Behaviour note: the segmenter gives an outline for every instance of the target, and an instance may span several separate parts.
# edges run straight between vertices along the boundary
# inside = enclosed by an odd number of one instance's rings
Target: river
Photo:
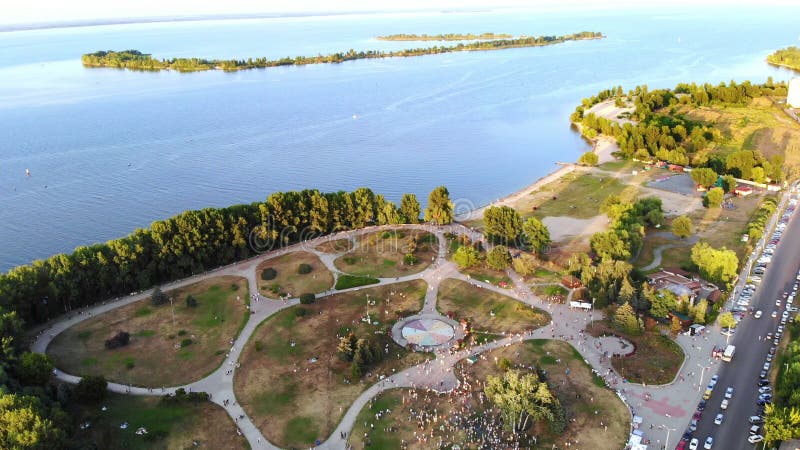
[[[423,202],[432,187],[446,184],[460,208],[479,206],[517,190],[555,169],[556,161],[573,161],[588,147],[569,126],[568,116],[580,99],[612,85],[670,87],[681,81],[712,82],[790,78],[790,72],[768,66],[763,58],[774,49],[798,43],[796,20],[800,9],[721,7],[683,10],[546,12],[531,10],[504,10],[461,13],[378,14],[114,25],[0,33],[0,270],[85,245],[118,237],[184,210],[264,200],[272,191],[311,188],[329,191],[367,186],[395,201],[405,192],[415,192]],[[397,49],[428,44],[376,41],[375,35],[398,33],[494,32],[534,35],[561,35],[585,30],[603,32],[608,38],[536,48],[462,53],[235,72],[155,73],[82,68],[80,54],[102,49],[137,49],[162,57],[196,56],[211,58],[282,57],[348,50]]]

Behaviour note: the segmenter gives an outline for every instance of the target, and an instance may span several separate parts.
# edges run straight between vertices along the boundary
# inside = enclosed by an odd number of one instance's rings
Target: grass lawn
[[[559,284],[550,284],[546,285],[537,285],[532,288],[533,293],[539,297],[547,301],[554,301],[558,299],[558,303],[564,303],[566,300],[569,293],[568,289]]]
[[[310,305],[296,306],[279,312],[262,323],[252,336],[241,357],[241,368],[236,371],[235,386],[237,398],[256,424],[270,441],[281,447],[308,448],[317,438],[324,439],[332,432],[346,410],[362,391],[378,380],[378,374],[388,374],[416,364],[430,358],[429,354],[411,353],[395,344],[386,332],[397,319],[418,312],[422,307],[428,285],[419,279],[411,282],[368,288],[323,298]],[[384,360],[374,365],[360,381],[352,379],[350,363],[344,361],[336,354],[340,336],[344,336],[351,331],[376,343],[382,349],[389,349]],[[380,323],[374,326],[360,320],[366,314],[367,301],[371,302],[369,309],[371,320]],[[306,311],[301,317],[298,311]]]
[[[244,278],[229,276],[213,278],[165,293],[174,299],[174,320],[171,305],[152,306],[149,298],[114,310],[84,321],[58,335],[46,351],[54,359],[56,367],[75,375],[101,374],[110,380],[126,384],[155,387],[179,385],[200,379],[218,367],[230,346],[229,341],[237,336],[247,317],[246,305],[249,301],[248,283]],[[130,332],[130,344],[124,347],[108,351],[104,345],[105,341],[120,331]],[[190,294],[196,299],[199,305],[193,308],[186,305],[185,299]],[[192,339],[190,344],[182,346],[182,341]]]
[[[635,194],[637,188],[633,186],[627,186],[614,177],[585,173],[574,172],[542,187],[536,192],[520,201],[515,207],[524,217],[533,216],[540,218],[551,216],[565,216],[583,219],[595,217],[600,213],[599,208],[603,200],[609,196],[614,194],[618,195],[627,190],[632,192],[631,197]]]
[[[339,239],[325,242],[317,246],[316,250],[326,253],[336,254],[340,253],[344,253],[352,250],[354,245],[352,241],[348,239]]]
[[[768,158],[774,155],[783,155],[785,159],[785,166],[791,177],[800,174],[800,126],[792,120],[768,99],[760,98],[751,101],[748,105],[720,107],[716,106],[695,108],[679,107],[676,113],[685,115],[689,119],[711,124],[722,131],[724,140],[708,150],[709,153],[719,154],[723,157],[737,150],[758,150]]]
[[[472,278],[498,286],[507,288],[511,288],[513,284],[511,279],[507,275],[505,271],[494,270],[484,266],[478,266],[467,269],[462,269],[461,272],[468,275]]]
[[[729,210],[718,208],[704,209],[697,211],[690,216],[699,236],[713,246],[718,248],[723,246],[735,251],[742,261],[748,252],[747,243],[741,242],[741,236],[747,232],[747,225],[755,212],[764,195],[752,195],[747,197],[732,199],[737,209]]]
[[[85,430],[80,430],[77,425],[73,439],[77,442],[86,444],[85,448],[143,450],[187,449],[195,447],[209,449],[250,449],[244,436],[239,436],[234,423],[220,407],[210,402],[193,403],[183,402],[178,404],[161,402],[160,398],[150,397],[125,396],[109,393],[109,397],[97,406],[74,406],[68,411],[77,424],[89,422],[91,426]],[[140,426],[148,431],[146,435],[135,435]],[[129,424],[124,430],[119,427],[124,423]],[[101,411],[101,406],[107,406],[107,411]],[[88,447],[93,442],[96,447]]]
[[[449,419],[460,417],[482,418],[487,416],[499,422],[499,414],[477,400],[487,375],[499,376],[503,371],[494,363],[495,359],[508,358],[516,368],[527,371],[527,367],[537,366],[547,371],[549,384],[566,410],[570,421],[565,431],[559,437],[551,433],[545,423],[537,424],[515,437],[520,440],[520,448],[535,448],[530,436],[537,436],[537,448],[549,448],[570,440],[572,449],[615,450],[624,447],[630,424],[630,416],[624,404],[608,389],[603,387],[602,380],[592,375],[591,370],[572,347],[561,341],[536,340],[491,351],[473,365],[461,362],[456,370],[469,393],[438,395],[431,393],[401,389],[384,392],[362,410],[355,424],[350,442],[357,448],[381,449],[401,447],[401,441],[405,441],[410,449],[422,449],[435,448],[440,439],[445,442],[457,444],[463,448],[479,448],[477,443],[468,439],[463,425],[452,425]],[[421,423],[410,418],[422,411],[439,417],[438,423]],[[422,442],[415,436],[428,435],[428,442]],[[601,423],[609,425],[607,431]],[[568,367],[571,374],[565,374]]]
[[[611,327],[608,320],[594,321],[592,328],[587,326],[586,330],[591,336],[614,335],[622,337],[634,344],[636,350],[632,355],[615,357],[612,358],[612,365],[617,372],[631,382],[657,385],[671,382],[679,371],[684,358],[684,354],[680,346],[667,336],[661,334],[658,330],[646,331],[641,335],[630,335],[619,331]]]
[[[356,287],[369,285],[373,284],[377,284],[381,281],[377,280],[379,279],[362,276],[345,275],[347,274],[338,277],[335,287],[337,290],[341,290]]]
[[[265,260],[258,265],[256,271],[259,287],[259,292],[268,297],[277,298],[288,293],[292,297],[297,297],[304,293],[312,293],[316,294],[324,292],[333,286],[333,276],[317,256],[311,253],[299,251],[287,254],[276,258]],[[261,275],[264,269],[273,268],[277,273],[273,280],[263,280]],[[312,267],[311,272],[304,274],[298,272],[299,264],[306,264]]]
[[[421,230],[385,230],[360,236],[357,248],[335,260],[336,267],[343,272],[353,275],[375,277],[397,277],[420,272],[430,265],[438,250],[438,240],[435,235]],[[412,264],[406,264],[405,258],[406,254],[411,254],[417,260]]]
[[[446,279],[441,282],[438,293],[437,309],[444,314],[451,313],[458,318],[466,318],[470,319],[476,332],[503,333],[515,333],[540,327],[550,322],[550,316],[545,312],[522,303],[514,299],[486,289],[481,288],[460,280]]]

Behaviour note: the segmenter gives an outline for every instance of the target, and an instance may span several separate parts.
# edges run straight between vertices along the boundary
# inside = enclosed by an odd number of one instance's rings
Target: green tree
[[[51,377],[54,366],[52,361],[49,356],[40,353],[24,352],[18,359],[15,371],[21,382],[27,385],[43,385],[47,383]]]
[[[554,413],[560,406],[560,402],[550,390],[545,382],[541,381],[535,373],[529,373],[523,374],[516,370],[508,370],[500,377],[488,375],[484,392],[489,400],[500,410],[504,426],[510,432],[526,430],[528,421],[532,419],[534,423],[541,420],[552,421],[556,418]]]
[[[709,168],[694,168],[690,173],[691,178],[695,183],[708,189],[714,186],[718,179],[718,175],[713,169]]]
[[[766,441],[770,442],[787,441],[794,439],[800,438],[800,409],[792,407],[793,408],[780,407],[773,404],[767,404],[765,410],[764,436]]]
[[[98,403],[106,397],[107,393],[107,382],[102,375],[87,375],[82,378],[76,386],[74,392],[77,399],[85,403]]]
[[[655,318],[659,319],[666,318],[669,312],[675,310],[677,307],[677,300],[675,296],[671,291],[665,289],[658,291],[649,299],[651,303],[650,314]]]
[[[707,207],[720,207],[724,199],[724,192],[722,188],[716,187],[709,190],[706,194],[705,198]]]
[[[448,189],[443,186],[439,186],[429,193],[428,205],[425,211],[425,221],[438,225],[450,224],[454,217],[454,205],[450,199]]]
[[[592,166],[596,166],[599,161],[598,155],[591,151],[586,151],[588,152],[583,153],[578,160],[578,165]]]
[[[734,177],[730,175],[725,175],[724,177],[723,175],[722,186],[725,193],[730,193],[734,191],[737,185],[737,181],[736,181],[735,177]]]
[[[624,278],[621,285],[617,298],[619,302],[626,303],[631,303],[635,302],[636,296],[636,290],[627,278]]]
[[[505,244],[506,245],[513,245],[523,231],[522,220],[518,212],[509,206],[499,206],[501,207],[490,206],[484,210],[485,233],[492,242]]]
[[[708,309],[708,304],[706,300],[702,300],[696,304],[692,311],[693,315],[693,319],[695,323],[702,324],[706,324],[706,317]]]
[[[37,397],[6,393],[0,389],[0,448],[12,450],[42,450],[62,448],[64,434],[45,413],[44,408]]]
[[[480,253],[476,249],[468,245],[464,245],[459,247],[456,251],[453,256],[453,261],[457,263],[461,268],[469,268],[475,266],[480,260]]]
[[[488,267],[497,270],[504,270],[510,266],[512,262],[512,259],[507,247],[500,245],[493,247],[487,254],[486,261]]]
[[[692,235],[693,232],[692,227],[692,223],[690,218],[686,216],[679,216],[673,220],[672,225],[672,231],[674,235],[682,239]]]
[[[643,327],[642,321],[636,315],[632,307],[629,303],[625,303],[616,310],[613,317],[613,324],[617,329],[629,334],[640,334]]]
[[[718,322],[721,327],[730,329],[735,328],[737,324],[733,317],[732,312],[722,312],[718,317]]]
[[[520,275],[525,276],[533,275],[536,271],[538,267],[537,260],[532,256],[528,254],[524,253],[518,257],[514,258],[512,262],[513,269]]]
[[[753,182],[760,183],[764,183],[766,178],[766,176],[764,168],[760,167],[753,167],[751,177]]]
[[[526,244],[535,251],[541,254],[551,242],[550,234],[548,228],[538,219],[534,217],[530,217],[523,224],[522,229]]]
[[[164,304],[169,300],[167,295],[161,290],[160,286],[156,286],[153,290],[151,297],[151,302],[154,306],[158,306]]]
[[[590,239],[590,244],[593,251],[602,258],[608,258],[616,260],[627,260],[631,255],[627,245],[615,231],[608,231],[595,233]]]
[[[415,194],[406,193],[402,196],[400,206],[400,215],[403,223],[409,223],[414,224],[419,222],[421,208]]]
[[[342,359],[349,362],[353,360],[358,339],[352,332],[351,332],[346,335],[340,338],[337,348],[338,353]]]
[[[716,283],[729,283],[736,277],[739,261],[735,252],[724,247],[720,249],[713,249],[707,242],[701,241],[693,246],[691,252],[691,260],[698,268],[701,276],[707,280]]]

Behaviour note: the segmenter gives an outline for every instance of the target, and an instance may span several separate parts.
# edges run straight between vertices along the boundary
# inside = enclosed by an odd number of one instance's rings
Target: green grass
[[[596,175],[587,173],[578,175],[571,174],[542,187],[540,191],[548,195],[545,199],[533,202],[533,206],[537,207],[535,212],[530,209],[519,211],[525,216],[533,215],[539,218],[558,216],[567,216],[582,219],[592,218],[600,213],[599,208],[602,201],[610,195],[620,195],[627,187],[614,177]]]
[[[135,311],[135,316],[138,317],[143,317],[149,315],[153,312],[151,308],[145,306]]]
[[[484,332],[492,334],[504,333],[513,333],[537,328],[549,322],[550,316],[546,312],[533,308],[510,297],[475,286],[469,283],[453,279],[448,279],[442,281],[438,294],[437,309],[444,314],[452,314],[460,318],[467,318],[472,321],[474,331],[479,332]]]
[[[501,283],[505,283],[507,288],[512,285],[512,280],[507,276],[505,272],[491,269],[484,267],[473,267],[461,271],[473,278],[499,287]]]
[[[150,337],[155,336],[156,332],[153,330],[141,330],[135,333],[134,332],[134,336],[139,337]]]
[[[264,391],[254,399],[254,409],[260,414],[269,414],[278,411],[284,411],[293,404],[297,396],[297,384],[290,382],[283,387],[285,388],[277,392],[269,391]]]
[[[166,403],[155,397],[135,397],[111,394],[102,403],[106,410],[102,412],[99,406],[86,407],[82,406],[73,407],[70,412],[70,417],[77,423],[89,422],[91,426],[84,431],[75,426],[75,435],[71,437],[76,443],[87,444],[91,442],[98,448],[136,450],[192,448],[195,441],[203,448],[249,448],[244,438],[236,435],[233,422],[219,407],[210,403]],[[146,428],[147,435],[135,435],[138,428]],[[128,423],[126,430],[119,427],[122,423]]]
[[[394,421],[391,415],[385,414],[379,419],[376,420],[375,414],[379,412],[388,410],[395,411],[401,404],[401,393],[397,390],[392,390],[382,394],[377,397],[366,407],[362,409],[356,420],[356,424],[373,423],[375,427],[370,429],[370,441],[371,445],[364,447],[370,449],[392,449],[401,448],[401,444],[400,439],[397,433],[387,432],[387,429],[395,425]]]
[[[325,437],[318,436],[318,428],[313,418],[307,417],[295,417],[288,422],[285,429],[285,434],[295,441],[302,441],[310,445],[314,444],[315,441],[318,437],[323,438]]]
[[[346,289],[351,288],[375,284],[379,283],[379,280],[375,278],[343,274],[338,277],[335,287],[338,290]]]

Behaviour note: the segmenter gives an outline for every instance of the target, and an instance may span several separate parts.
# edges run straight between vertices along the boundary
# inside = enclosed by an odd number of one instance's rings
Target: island
[[[189,72],[211,70],[233,71],[281,66],[296,66],[312,64],[335,63],[364,59],[372,59],[396,57],[407,57],[465,51],[483,51],[552,45],[569,41],[599,39],[604,37],[602,33],[585,31],[568,35],[556,36],[522,37],[514,39],[502,39],[459,44],[451,46],[439,46],[391,51],[382,51],[378,50],[360,51],[352,50],[324,55],[288,57],[277,59],[259,58],[243,60],[230,59],[226,60],[195,58],[182,58],[158,59],[137,50],[111,51],[100,51],[82,55],[82,62],[85,67],[95,68],[99,67],[129,69],[147,71],[174,70],[181,72]]]
[[[465,34],[461,33],[450,33],[446,34],[429,35],[427,34],[396,34],[379,36],[375,39],[386,41],[447,41],[470,40],[484,40],[507,39],[511,39],[515,36],[511,34],[502,33],[498,34],[494,33],[487,33],[475,34],[469,33]]]
[[[777,50],[773,53],[767,56],[767,62],[773,65],[788,68],[800,72],[800,48],[793,46]]]

